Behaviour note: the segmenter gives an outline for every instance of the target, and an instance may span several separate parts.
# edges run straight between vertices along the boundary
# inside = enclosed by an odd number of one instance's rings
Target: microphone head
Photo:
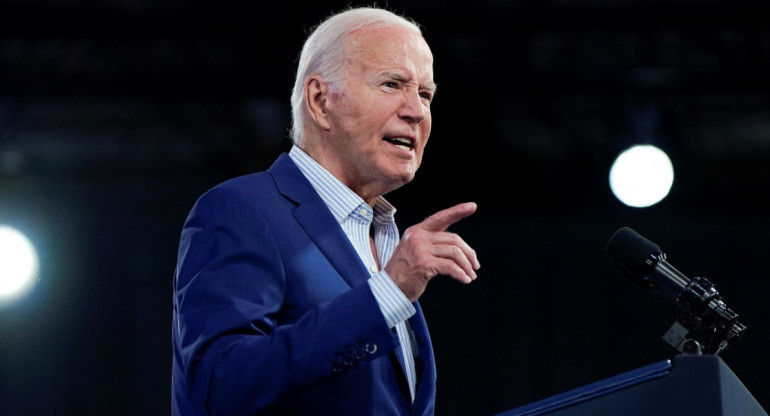
[[[657,285],[649,279],[652,272],[658,259],[664,258],[664,255],[658,246],[628,227],[622,227],[614,233],[607,243],[606,252],[615,268],[638,285],[647,290],[657,290]]]

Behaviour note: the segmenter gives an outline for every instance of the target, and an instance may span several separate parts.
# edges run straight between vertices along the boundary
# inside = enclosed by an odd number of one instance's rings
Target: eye
[[[424,99],[430,102],[431,102],[433,98],[433,94],[429,92],[425,91],[424,92],[420,92],[420,96]]]
[[[396,89],[400,86],[399,85],[396,81],[384,81],[382,85],[387,88]]]

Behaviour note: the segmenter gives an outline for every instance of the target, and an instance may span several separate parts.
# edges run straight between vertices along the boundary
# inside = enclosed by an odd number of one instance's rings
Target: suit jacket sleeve
[[[209,191],[199,199],[188,217],[182,232],[175,282],[174,341],[175,373],[192,406],[202,414],[255,414],[259,409],[278,408],[290,401],[300,401],[325,379],[339,376],[359,364],[379,357],[396,347],[397,342],[389,329],[367,284],[360,284],[330,296],[334,289],[317,296],[318,303],[290,299],[294,291],[309,290],[306,283],[326,276],[313,276],[314,264],[320,261],[317,254],[308,254],[307,267],[295,264],[287,268],[287,254],[286,246],[301,253],[304,248],[291,241],[292,226],[276,223],[263,204],[255,204],[254,198],[235,189],[220,186]],[[293,276],[298,269],[306,271],[306,276]],[[271,206],[271,210],[287,209],[282,206]],[[308,253],[318,253],[307,246]]]

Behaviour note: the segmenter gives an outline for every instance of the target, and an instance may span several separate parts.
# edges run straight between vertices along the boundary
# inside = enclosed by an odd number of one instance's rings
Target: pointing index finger
[[[473,214],[477,208],[477,204],[473,202],[468,202],[455,205],[455,206],[439,211],[425,219],[422,223],[423,228],[428,229],[426,230],[439,232],[444,231],[452,225],[460,220]]]

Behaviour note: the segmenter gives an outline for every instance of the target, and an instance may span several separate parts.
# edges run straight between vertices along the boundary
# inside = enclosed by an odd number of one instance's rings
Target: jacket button
[[[373,343],[367,343],[365,346],[365,352],[371,355],[377,352],[377,345]]]
[[[353,355],[349,354],[348,354],[343,357],[343,364],[346,366],[352,366],[355,362],[355,358]]]
[[[344,369],[344,365],[340,362],[334,362],[332,365],[332,372],[336,373],[340,373]]]
[[[360,347],[355,350],[355,358],[359,360],[363,359],[367,354],[367,353],[364,347]]]

